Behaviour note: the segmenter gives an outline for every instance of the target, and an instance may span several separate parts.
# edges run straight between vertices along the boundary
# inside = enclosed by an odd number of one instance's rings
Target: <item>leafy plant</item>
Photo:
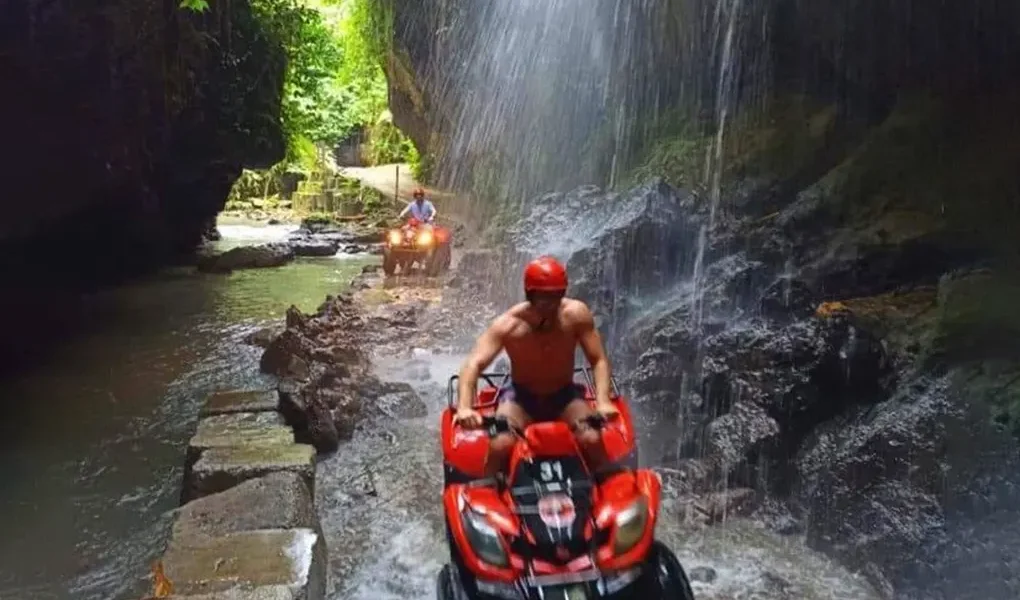
[[[180,0],[179,8],[199,13],[202,13],[209,9],[209,5],[207,0]]]

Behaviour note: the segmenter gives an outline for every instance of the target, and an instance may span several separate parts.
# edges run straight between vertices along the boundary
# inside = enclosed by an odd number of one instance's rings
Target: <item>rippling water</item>
[[[263,387],[271,384],[256,368],[260,350],[240,342],[247,333],[283,315],[290,303],[311,311],[330,293],[339,292],[370,258],[339,258],[303,259],[279,269],[242,271],[226,276],[198,274],[189,269],[172,270],[130,285],[100,293],[85,299],[91,327],[36,369],[0,383],[6,413],[0,420],[0,595],[3,600],[105,600],[141,597],[149,562],[160,553],[169,521],[166,513],[177,506],[184,447],[194,427],[199,404],[209,391],[233,387]],[[220,248],[283,239],[294,226],[255,227],[243,224],[222,225]]]

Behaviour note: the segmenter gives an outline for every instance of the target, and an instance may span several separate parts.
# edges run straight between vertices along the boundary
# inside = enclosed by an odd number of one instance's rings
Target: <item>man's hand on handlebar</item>
[[[454,417],[454,423],[466,428],[480,428],[483,424],[483,419],[481,414],[472,408],[459,408],[458,409]]]
[[[582,428],[586,427],[596,430],[601,430],[611,421],[619,417],[620,412],[613,407],[607,406],[605,411],[599,410],[592,414],[577,421],[574,426],[576,428]]]
[[[619,411],[615,405],[611,402],[604,404],[598,404],[596,407],[597,414],[608,420],[619,416]]]

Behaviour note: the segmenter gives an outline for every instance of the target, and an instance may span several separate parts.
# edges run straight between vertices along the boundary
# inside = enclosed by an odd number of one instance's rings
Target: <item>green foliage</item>
[[[237,208],[251,198],[261,197],[264,192],[267,174],[254,170],[244,169],[240,177],[235,182],[227,199],[225,209],[230,210]]]
[[[392,41],[393,11],[392,0],[251,0],[252,12],[267,37],[282,49],[287,59],[280,119],[286,140],[286,159],[266,175],[265,190],[279,189],[279,177],[287,170],[299,171],[314,180],[332,172],[323,161],[323,153],[357,130],[364,129],[368,134],[368,159],[374,164],[417,160],[414,146],[393,123],[387,109],[388,91],[383,67]],[[184,0],[181,6],[198,12],[207,0]],[[250,193],[242,188],[231,195],[235,200]]]
[[[320,166],[318,149],[312,139],[302,134],[297,134],[292,139],[289,145],[287,161],[292,169],[305,174],[309,175],[313,172],[318,170]]]
[[[366,62],[373,62],[380,67],[392,49],[394,21],[394,0],[339,0],[351,6],[350,18],[351,32],[355,32],[359,43],[364,49]]]
[[[639,165],[627,174],[626,178],[620,183],[625,187],[636,185],[652,177],[659,176],[675,187],[691,189],[695,189],[702,183],[706,152],[710,145],[709,138],[689,138],[681,136],[661,140],[654,142]]]
[[[421,154],[412,142],[409,149],[407,158],[415,180],[422,183],[426,183],[431,182],[434,168],[434,156],[430,153]]]
[[[369,161],[373,164],[384,164],[408,161],[414,148],[410,140],[393,124],[388,111],[368,130]]]
[[[252,9],[270,36],[283,47],[288,59],[282,110],[283,128],[288,141],[288,155],[292,160],[300,150],[294,148],[301,136],[315,142],[336,143],[353,124],[346,118],[345,111],[351,100],[349,94],[336,84],[336,76],[343,64],[342,46],[335,32],[327,23],[322,13],[295,0],[252,0]]]
[[[209,9],[209,5],[207,0],[180,0],[179,8],[199,13],[202,13]]]
[[[392,31],[392,10],[387,13],[383,8],[384,0],[340,0],[341,18],[338,25],[343,51],[343,62],[337,78],[353,97],[353,102],[349,109],[352,120],[361,125],[372,125],[387,108],[387,83],[382,67],[385,60]]]

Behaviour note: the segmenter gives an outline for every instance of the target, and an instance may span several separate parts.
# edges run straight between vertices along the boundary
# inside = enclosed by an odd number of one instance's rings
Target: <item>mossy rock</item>
[[[723,188],[731,188],[746,179],[781,180],[791,176],[806,164],[810,163],[827,143],[835,125],[837,112],[835,106],[816,102],[805,96],[783,95],[772,99],[762,112],[744,112],[728,121],[722,143],[720,182]],[[682,113],[675,112],[638,126],[649,132],[645,149],[621,180],[621,184],[629,187],[659,175],[672,185],[692,189],[705,185],[706,160],[715,158],[717,139],[714,131],[707,130],[701,122],[684,117]],[[597,146],[601,140],[590,141]]]
[[[987,425],[997,431],[1011,436],[1020,442],[1020,360],[989,360],[975,363],[955,370],[953,374],[956,388],[961,400],[961,407],[965,407],[973,416],[984,421],[981,425]],[[987,442],[987,436],[992,432],[985,432],[975,443]],[[970,431],[971,437],[978,432]]]
[[[932,333],[927,360],[928,364],[952,364],[969,363],[987,360],[1020,360],[1020,310],[1020,277],[986,271],[959,277],[945,277],[940,286],[938,321]]]
[[[854,322],[886,343],[891,354],[909,358],[918,357],[924,350],[923,340],[930,337],[938,316],[937,297],[937,289],[933,286],[926,286],[906,291],[900,291],[866,297],[847,299],[832,304],[838,305],[843,311],[832,311],[849,313]]]

